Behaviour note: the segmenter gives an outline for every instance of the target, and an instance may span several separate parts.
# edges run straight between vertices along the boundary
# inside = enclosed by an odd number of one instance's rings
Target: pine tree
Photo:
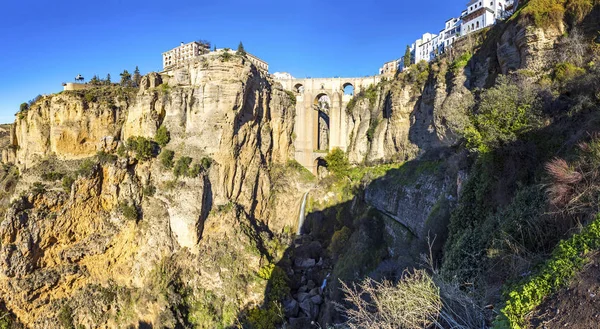
[[[111,83],[111,77],[110,73],[108,74],[107,75],[105,81],[106,85],[110,85]]]
[[[246,54],[245,49],[244,51],[244,47],[241,41],[240,40],[236,54],[241,56],[245,56]]]
[[[213,52],[215,52],[217,50],[216,45],[217,44],[213,45]]]
[[[404,57],[404,68],[408,68],[411,64],[412,60],[411,59],[412,55],[411,54],[410,46],[407,45]]]
[[[136,66],[133,76],[133,82],[134,82],[136,87],[138,87],[140,85],[141,79],[142,78],[140,74],[140,72],[138,66]]]
[[[127,87],[131,85],[131,74],[126,70],[124,70],[123,73],[120,74],[121,78],[120,82],[121,86]]]

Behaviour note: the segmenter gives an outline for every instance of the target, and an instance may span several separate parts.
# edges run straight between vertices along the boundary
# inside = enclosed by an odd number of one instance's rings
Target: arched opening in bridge
[[[329,151],[329,139],[330,125],[329,114],[331,103],[329,96],[323,93],[317,96],[314,101],[314,109],[318,112],[316,128],[316,142],[315,149],[321,151]]]
[[[327,164],[325,160],[321,157],[317,157],[314,161],[315,174],[318,179],[320,179],[326,176],[327,176]]]
[[[354,86],[350,83],[346,83],[343,85],[344,95],[348,95],[353,96],[354,94]]]
[[[301,84],[299,83],[294,86],[294,91],[299,94],[300,94],[304,93],[304,86]]]

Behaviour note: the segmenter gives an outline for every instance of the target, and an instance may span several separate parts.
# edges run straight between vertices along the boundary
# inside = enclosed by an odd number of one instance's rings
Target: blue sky
[[[215,0],[176,1],[170,0],[154,1],[116,0],[78,1],[64,0],[4,0],[2,6],[3,16],[0,23],[0,123],[12,122],[20,104],[39,95],[61,91],[61,82],[71,81],[79,73],[89,80],[95,73],[104,78],[109,72],[115,82],[124,68],[131,72],[138,65],[143,74],[162,69],[161,53],[181,43],[205,38],[220,47],[236,48],[242,40],[246,50],[270,63],[270,72],[285,71],[297,77],[365,76],[375,74],[383,63],[403,55],[406,45],[413,42],[424,32],[438,33],[447,18],[459,15],[468,0],[450,0],[391,1],[375,0],[360,1],[348,0],[263,1]]]

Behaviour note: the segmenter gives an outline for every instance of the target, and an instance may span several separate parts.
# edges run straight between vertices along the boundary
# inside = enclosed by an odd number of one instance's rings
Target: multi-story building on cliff
[[[467,5],[467,9],[461,12],[460,17],[447,20],[444,27],[438,35],[426,33],[411,45],[411,63],[417,63],[422,60],[429,61],[434,59],[440,54],[444,53],[459,38],[487,27],[495,24],[497,20],[509,17],[515,10],[518,4],[518,0],[471,0]],[[398,69],[402,71],[404,62],[403,57],[399,61]]]
[[[208,54],[217,54],[225,52],[235,52],[228,48],[216,49],[211,53],[209,45],[201,42],[194,41],[185,45],[182,41],[180,46],[163,53],[163,70],[167,71],[178,66],[186,63],[199,57],[200,56]],[[268,63],[261,59],[251,54],[246,52],[246,58],[256,66],[260,71],[268,72]]]
[[[466,15],[461,17],[462,23],[461,29],[467,34],[495,24],[497,19],[501,19],[505,15],[507,4],[509,2],[512,6],[513,0],[471,0],[467,5]]]
[[[401,59],[397,59],[384,63],[384,65],[379,70],[379,74],[381,75],[390,76],[394,76],[399,69]]]
[[[209,45],[200,42],[194,41],[187,44],[181,43],[181,45],[166,52],[162,53],[163,59],[163,70],[173,66],[176,66],[192,59],[198,56],[205,54],[209,52]]]

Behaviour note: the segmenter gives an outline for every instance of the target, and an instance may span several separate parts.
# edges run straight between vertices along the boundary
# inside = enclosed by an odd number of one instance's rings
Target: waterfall
[[[297,235],[302,235],[302,228],[304,224],[305,218],[305,209],[308,193],[309,192],[306,192],[303,197],[298,219],[298,224]]]

